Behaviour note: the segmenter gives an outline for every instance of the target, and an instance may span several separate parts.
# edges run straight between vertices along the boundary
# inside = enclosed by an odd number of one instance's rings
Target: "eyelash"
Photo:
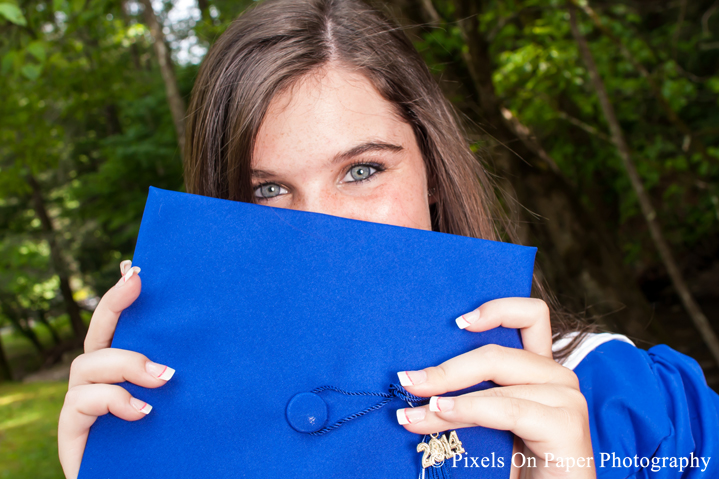
[[[345,177],[354,167],[361,166],[368,166],[373,168],[377,171],[370,176],[364,179],[360,180],[351,181],[350,183],[361,183],[369,181],[377,175],[377,174],[386,170],[386,166],[382,163],[361,161],[356,161],[349,165],[345,173]],[[266,181],[257,185],[253,188],[253,192],[256,191],[266,185],[273,184],[278,184],[270,181]],[[273,198],[266,198],[256,197],[256,201],[265,201]],[[283,187],[279,183],[278,186]]]
[[[366,182],[370,180],[375,177],[379,173],[385,171],[386,167],[383,163],[379,163],[362,161],[357,161],[351,164],[350,164],[345,173],[345,177],[355,166],[368,166],[373,168],[377,171],[365,179],[352,181],[351,183],[359,183]]]

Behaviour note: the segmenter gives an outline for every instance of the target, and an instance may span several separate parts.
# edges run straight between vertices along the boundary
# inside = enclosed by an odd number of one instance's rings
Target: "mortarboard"
[[[453,477],[509,478],[512,433],[476,427],[456,430],[466,453],[444,464],[443,471],[423,470],[417,444],[426,439],[407,431],[397,423],[395,410],[422,403],[398,386],[397,371],[426,368],[488,343],[521,348],[521,339],[517,330],[498,328],[482,333],[463,332],[454,323],[455,318],[494,298],[530,296],[535,248],[259,205],[230,201],[150,188],[132,263],[142,268],[142,294],[121,316],[111,347],[138,351],[177,370],[168,384],[153,390],[122,382],[130,393],[154,406],[152,413],[138,422],[126,422],[110,414],[100,417],[91,428],[80,471],[79,479],[112,478],[298,478],[317,477],[408,478],[449,472]],[[452,395],[493,386],[486,382]]]

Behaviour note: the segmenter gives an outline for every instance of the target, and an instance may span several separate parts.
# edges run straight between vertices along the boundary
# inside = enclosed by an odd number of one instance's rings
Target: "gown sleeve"
[[[580,381],[580,388],[587,401],[597,477],[601,479],[630,478],[672,479],[679,478],[719,478],[719,396],[707,386],[703,373],[696,361],[664,345],[655,346],[648,351],[644,351],[624,342],[613,340],[599,346],[587,355],[574,369]]]

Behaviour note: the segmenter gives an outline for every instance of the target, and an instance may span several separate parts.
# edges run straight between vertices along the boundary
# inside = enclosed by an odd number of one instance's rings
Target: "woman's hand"
[[[84,344],[85,353],[75,359],[71,367],[68,391],[59,417],[58,434],[58,447],[60,461],[67,479],[75,479],[78,475],[90,427],[98,416],[110,413],[125,420],[134,421],[146,416],[153,407],[140,399],[132,397],[128,391],[114,383],[127,381],[146,388],[156,388],[163,385],[172,377],[174,370],[166,366],[154,363],[142,354],[126,350],[110,348],[111,343],[120,314],[140,295],[141,281],[138,275],[140,268],[131,266],[130,261],[124,261],[120,266],[123,276],[118,283],[104,295],[94,312]]]
[[[398,410],[398,420],[412,433],[425,434],[475,426],[512,431],[521,441],[516,440],[510,477],[518,478],[521,470],[522,478],[596,478],[586,401],[579,389],[579,382],[573,371],[558,364],[552,359],[549,309],[542,300],[527,298],[507,298],[487,302],[477,309],[457,319],[458,327],[475,333],[501,326],[520,329],[525,349],[521,350],[493,345],[488,345],[451,359],[438,366],[418,371],[399,372],[400,382],[413,394],[426,397],[433,396],[428,406]],[[441,395],[473,386],[488,379],[503,386],[450,398]],[[534,467],[521,467],[522,458],[536,457]]]

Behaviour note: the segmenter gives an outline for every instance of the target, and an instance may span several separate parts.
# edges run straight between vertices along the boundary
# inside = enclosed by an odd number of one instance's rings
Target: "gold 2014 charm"
[[[429,442],[421,442],[417,447],[417,452],[423,452],[422,461],[422,467],[425,468],[441,463],[446,460],[452,459],[456,455],[466,453],[461,442],[458,438],[456,431],[451,431],[448,438],[443,434],[440,438],[438,433],[430,434],[431,438]]]

